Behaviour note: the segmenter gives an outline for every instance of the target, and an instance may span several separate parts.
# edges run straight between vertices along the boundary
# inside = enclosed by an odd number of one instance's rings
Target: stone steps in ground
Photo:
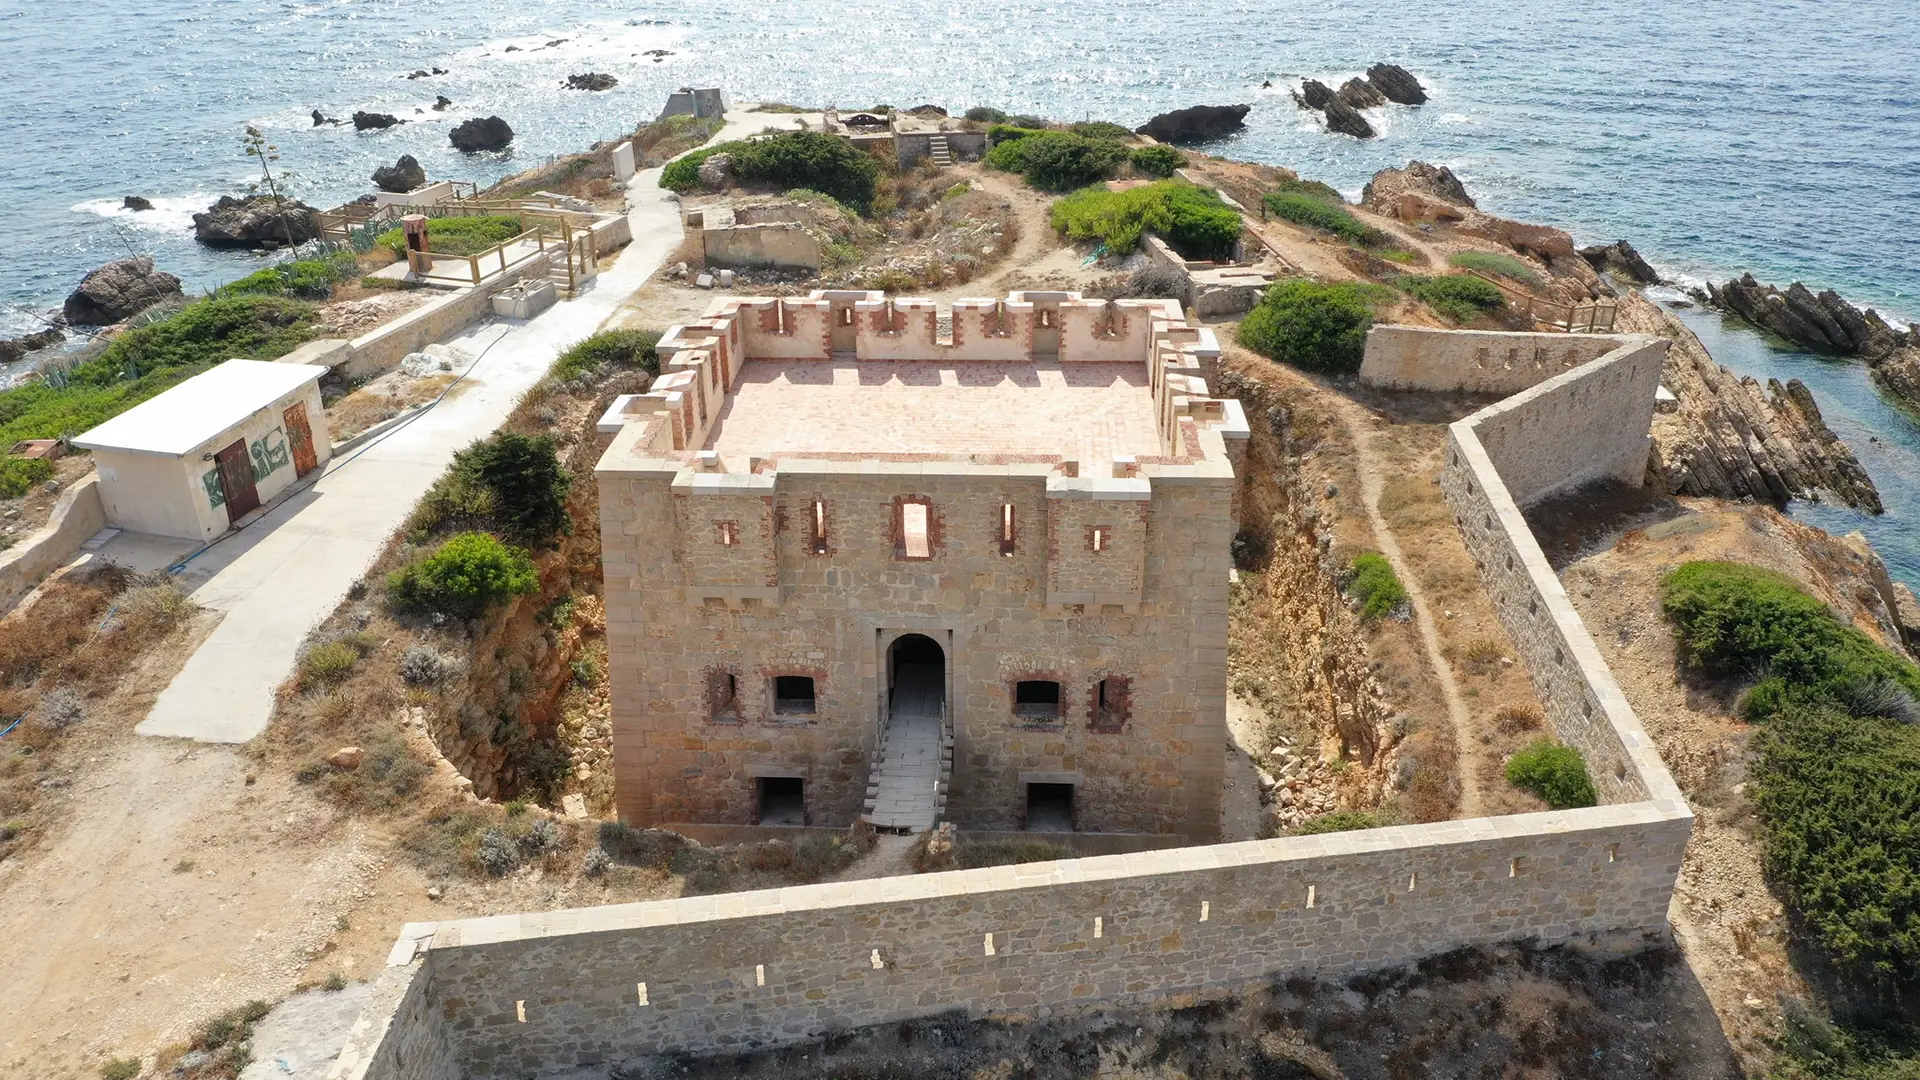
[[[944,790],[952,772],[952,742],[937,716],[896,716],[891,719],[882,739],[874,769],[867,788],[863,817],[878,830],[913,834],[931,829],[944,805]]]
[[[930,140],[929,155],[935,165],[943,168],[950,167],[953,163],[950,146],[945,136],[935,136]]]

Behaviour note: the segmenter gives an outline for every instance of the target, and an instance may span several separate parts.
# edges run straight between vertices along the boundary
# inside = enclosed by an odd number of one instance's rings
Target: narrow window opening
[[[1310,909],[1315,908],[1317,903],[1317,886],[1309,885],[1307,892],[1306,907]]]
[[[636,983],[637,991],[637,1004],[640,1006],[648,1006],[650,1003],[648,993],[647,985],[645,981]]]
[[[1617,843],[1607,845],[1607,859],[1610,864],[1618,861],[1619,847]]]
[[[804,780],[796,777],[763,777],[758,779],[759,811],[758,824],[765,826],[802,826],[806,824],[804,789]]]
[[[1057,681],[1041,680],[1022,680],[1015,683],[1014,710],[1015,715],[1027,719],[1056,719],[1060,716],[1061,688]]]
[[[876,948],[871,951],[870,961],[871,967],[875,970],[882,970],[885,965],[880,950]]]
[[[984,935],[984,956],[995,956],[995,949],[992,932]]]
[[[1027,808],[1025,828],[1029,831],[1056,832],[1072,832],[1073,828],[1074,785],[1070,783],[1028,783],[1027,787]]]
[[[1005,503],[1001,509],[998,540],[1000,555],[1011,558],[1016,552],[1015,509],[1013,503]]]
[[[518,1023],[526,1023],[525,1001],[523,1000],[516,1000],[516,1018]]]
[[[816,696],[815,681],[811,676],[775,676],[774,685],[775,712],[779,714],[802,715],[816,712]]]
[[[1510,865],[1509,878],[1516,878],[1523,875],[1527,869],[1527,860],[1523,857],[1515,857],[1510,860]]]
[[[721,545],[728,547],[735,546],[738,542],[738,524],[733,522],[719,522],[718,527],[718,540]]]
[[[809,516],[809,552],[816,555],[826,554],[828,550],[827,537],[826,514],[824,500],[816,499],[812,501]]]
[[[850,327],[854,325],[854,312],[851,306],[844,306],[839,309],[838,316],[838,325],[845,327]]]
[[[897,520],[896,551],[899,557],[910,559],[931,559],[930,505],[922,500],[902,500],[899,504]]]
[[[708,674],[708,695],[710,719],[717,722],[736,722],[740,719],[737,675],[730,671],[715,671]]]
[[[1103,937],[1104,926],[1103,925],[1103,917],[1097,916],[1094,921],[1094,928],[1093,937],[1099,939]]]
[[[1038,313],[1038,327],[1045,329],[1051,329],[1054,325],[1054,313],[1050,310],[1043,310]]]
[[[1408,887],[1406,891],[1411,892],[1415,891],[1417,883],[1417,873],[1410,874]]]
[[[1110,545],[1110,528],[1103,526],[1096,526],[1089,531],[1089,549],[1096,553],[1100,553],[1106,551]]]
[[[1200,917],[1199,921],[1204,922],[1209,921],[1210,915],[1210,901],[1203,901],[1201,906]]]
[[[765,972],[764,964],[756,965],[755,976],[756,986],[763,987],[766,985]]]
[[[1118,676],[1109,676],[1096,682],[1093,692],[1092,713],[1090,726],[1094,731],[1102,733],[1119,733],[1124,727],[1130,714],[1130,696],[1128,679]]]

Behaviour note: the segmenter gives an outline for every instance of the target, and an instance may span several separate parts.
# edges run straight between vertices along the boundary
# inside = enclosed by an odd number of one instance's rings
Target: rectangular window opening
[[[1050,832],[1073,832],[1074,785],[1070,783],[1027,783],[1027,808],[1025,828],[1029,831]]]
[[[828,550],[826,521],[824,500],[814,499],[811,504],[808,523],[809,535],[809,553],[817,555],[826,554]]]
[[[718,531],[718,541],[722,546],[731,547],[737,545],[739,541],[738,530],[738,524],[733,522],[720,522],[717,527]]]
[[[756,986],[763,988],[766,984],[764,965],[756,965],[755,974]]]
[[[1111,541],[1109,528],[1104,526],[1098,526],[1090,529],[1089,542],[1090,549],[1097,554],[1106,551],[1110,545]]]
[[[729,671],[715,671],[708,674],[708,695],[710,719],[719,722],[736,722],[740,719],[737,675]]]
[[[1607,859],[1610,864],[1618,861],[1619,849],[1618,843],[1607,845]]]
[[[930,518],[930,505],[924,501],[906,500],[900,503],[897,540],[896,545],[899,555],[909,559],[931,559]]]
[[[1307,892],[1306,907],[1310,909],[1315,908],[1317,904],[1317,886],[1309,885]]]
[[[1057,681],[1045,680],[1022,680],[1015,683],[1014,704],[1014,715],[1027,719],[1056,719],[1060,716],[1061,688]]]
[[[995,955],[995,949],[992,932],[984,934],[984,955],[989,956]]]
[[[998,541],[1000,554],[1005,557],[1012,557],[1016,553],[1015,506],[1011,503],[1007,503],[1002,506],[999,528]]]
[[[871,951],[870,962],[872,969],[877,970],[882,970],[885,966],[880,949],[875,948]]]
[[[1203,901],[1201,907],[1200,917],[1199,921],[1204,922],[1209,921],[1210,915],[1210,901]]]
[[[637,1004],[640,1006],[647,1006],[650,1004],[648,994],[647,985],[644,981],[636,983],[637,989]]]
[[[802,826],[806,824],[804,789],[804,780],[796,777],[760,777],[758,781],[758,824],[765,826]]]
[[[516,1018],[518,1023],[526,1023],[525,1001],[522,999],[516,1001]]]
[[[1094,921],[1094,938],[1098,939],[1102,938],[1104,929],[1103,918],[1097,916]]]
[[[1118,676],[1108,676],[1095,683],[1093,695],[1091,728],[1097,732],[1118,733],[1123,729],[1129,717],[1130,705],[1128,680]]]
[[[813,714],[816,710],[816,697],[815,680],[808,676],[781,675],[774,678],[774,705],[776,714],[798,715]]]

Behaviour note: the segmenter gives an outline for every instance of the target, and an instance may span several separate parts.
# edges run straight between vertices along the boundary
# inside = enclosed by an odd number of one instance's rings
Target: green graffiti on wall
[[[277,428],[251,444],[252,465],[255,482],[261,481],[278,469],[291,464],[290,452],[281,429]]]
[[[212,508],[218,509],[224,505],[226,501],[224,491],[222,487],[218,466],[204,473],[202,477],[203,485]]]

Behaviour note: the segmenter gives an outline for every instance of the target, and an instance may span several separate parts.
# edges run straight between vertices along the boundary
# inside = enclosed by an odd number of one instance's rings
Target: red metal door
[[[215,454],[230,524],[261,505],[253,476],[246,441],[241,439]]]
[[[317,457],[313,444],[313,439],[304,402],[298,402],[284,410],[283,417],[285,430],[290,444],[297,477],[304,477],[317,466]]]

